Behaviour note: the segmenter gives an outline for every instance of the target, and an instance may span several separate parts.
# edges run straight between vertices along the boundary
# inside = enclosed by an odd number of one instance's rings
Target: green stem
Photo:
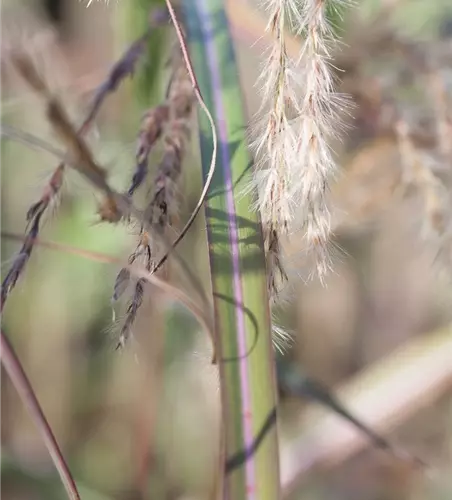
[[[201,91],[217,125],[219,153],[214,178],[206,201],[206,215],[215,312],[215,320],[225,439],[225,473],[223,497],[233,500],[248,499],[274,500],[280,497],[279,467],[276,425],[276,400],[274,378],[274,364],[264,250],[260,222],[256,213],[250,211],[251,197],[243,194],[243,183],[248,176],[251,162],[246,146],[243,108],[233,49],[225,14],[221,0],[185,0],[183,4],[191,57]],[[213,147],[211,129],[205,114],[200,114],[199,120],[202,161],[205,177],[211,160]]]

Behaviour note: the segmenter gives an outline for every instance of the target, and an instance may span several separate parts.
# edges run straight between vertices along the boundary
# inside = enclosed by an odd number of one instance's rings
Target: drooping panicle
[[[151,150],[161,136],[165,125],[169,117],[169,106],[165,103],[148,110],[144,115],[142,121],[137,143],[135,172],[133,176],[131,184],[128,190],[128,195],[132,196],[145,180],[147,174],[149,157]]]
[[[269,19],[267,29],[272,35],[273,43],[269,50],[260,77],[262,101],[256,126],[254,144],[257,160],[257,166],[251,188],[256,189],[256,208],[260,211],[266,239],[267,257],[270,276],[275,276],[274,265],[282,269],[279,240],[284,236],[290,236],[301,229],[305,249],[316,257],[316,267],[319,278],[323,278],[329,266],[328,242],[330,234],[330,215],[327,204],[328,184],[335,171],[335,164],[330,142],[341,128],[340,114],[346,109],[347,100],[334,91],[334,73],[331,64],[331,48],[335,40],[334,32],[327,13],[328,8],[345,4],[343,0],[268,0],[265,4]],[[297,61],[290,57],[286,47],[285,33],[291,27],[303,39],[301,52]],[[277,293],[273,279],[269,277],[269,286],[272,294]]]
[[[330,145],[331,139],[337,136],[342,127],[341,114],[347,107],[347,98],[335,92],[333,68],[331,64],[331,50],[335,42],[334,30],[328,17],[328,6],[339,7],[346,2],[340,0],[304,0],[294,16],[297,31],[304,39],[298,65],[303,90],[297,103],[298,116],[295,120],[297,129],[297,153],[299,174],[295,179],[293,195],[299,208],[300,220],[303,230],[308,252],[312,252],[316,258],[317,272],[322,280],[329,268],[329,256],[328,245],[331,221],[327,201],[328,185],[336,170],[335,160]]]
[[[176,194],[182,171],[182,164],[187,144],[190,138],[190,121],[195,98],[190,80],[185,66],[177,48],[172,58],[172,71],[165,101],[147,112],[142,122],[138,140],[135,171],[128,192],[131,197],[142,184],[147,176],[150,151],[161,141],[163,148],[163,154],[157,165],[154,181],[149,193],[150,197],[147,203],[144,213],[145,222],[155,230],[162,234],[171,226],[173,217],[177,212],[178,205]],[[135,251],[129,258],[129,264],[133,263],[139,258],[143,260],[146,270],[153,273],[155,264],[154,260],[160,249],[158,245],[160,238],[154,238],[144,228],[144,223],[140,230],[140,241]],[[125,319],[121,328],[118,347],[124,346],[131,335],[131,330],[141,305],[144,292],[144,280],[136,280],[134,287],[134,292],[126,311]],[[125,268],[120,271],[116,279],[112,300],[116,301],[126,290],[130,277]]]

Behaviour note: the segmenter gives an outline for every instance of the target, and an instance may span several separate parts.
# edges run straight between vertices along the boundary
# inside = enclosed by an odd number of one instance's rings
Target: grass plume
[[[334,31],[329,18],[329,8],[342,7],[343,1],[315,0],[305,0],[298,2],[291,0],[268,0],[265,4],[269,19],[266,30],[272,34],[273,43],[262,69],[259,82],[261,87],[262,99],[254,144],[258,165],[251,188],[257,191],[257,201],[255,206],[260,212],[266,238],[266,248],[269,271],[269,288],[274,296],[278,289],[275,280],[276,270],[284,282],[286,278],[280,254],[280,238],[302,229],[306,251],[316,257],[316,272],[322,281],[328,271],[330,259],[328,249],[331,222],[327,202],[328,184],[336,169],[330,142],[342,125],[340,116],[346,107],[346,100],[335,92],[333,71],[331,65],[331,49],[335,41]],[[297,60],[289,56],[286,44],[286,31],[291,26],[303,39],[301,51]]]

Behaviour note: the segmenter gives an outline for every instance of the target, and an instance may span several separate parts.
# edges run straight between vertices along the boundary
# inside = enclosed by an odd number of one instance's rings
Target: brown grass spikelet
[[[149,192],[151,196],[144,211],[145,221],[153,230],[163,234],[171,225],[173,216],[177,211],[178,204],[175,196],[182,171],[182,164],[187,144],[190,138],[190,121],[195,98],[192,85],[181,57],[176,53],[172,59],[173,69],[165,101],[146,112],[143,118],[138,138],[135,171],[127,194],[131,197],[142,184],[147,176],[150,150],[161,140],[163,147],[163,154],[157,166],[152,187]],[[121,328],[118,347],[123,347],[131,335],[131,329],[143,300],[144,284],[141,279],[135,282],[133,296],[128,305],[124,322]],[[142,225],[140,232],[140,241],[135,251],[129,258],[129,265],[139,257],[144,257],[146,269],[151,272],[154,268],[154,259],[159,250],[156,245],[157,238],[153,238]],[[129,279],[124,273],[124,269],[117,275],[113,296],[114,301],[123,293]]]
[[[132,335],[132,328],[137,316],[139,308],[142,306],[146,280],[142,278],[135,279],[132,297],[129,302],[126,309],[125,318],[122,323],[118,340],[117,349],[124,347],[127,341]],[[140,235],[140,239],[135,251],[129,256],[129,265],[133,264],[137,261],[142,261],[145,269],[149,272],[152,270],[152,261],[151,244],[149,235],[146,231],[142,231]],[[117,301],[125,291],[131,278],[128,268],[122,268],[118,274],[115,282],[114,291],[112,298],[112,302]]]
[[[171,224],[171,215],[177,213],[177,201],[175,198],[176,187],[182,171],[182,162],[185,149],[185,144],[189,137],[189,129],[185,121],[180,119],[170,122],[168,129],[168,134],[165,138],[164,143],[164,153],[158,168],[154,183],[154,196],[148,208],[148,214],[152,223],[156,223],[161,230]],[[154,214],[157,208],[158,215]]]
[[[144,181],[147,174],[149,155],[152,148],[161,136],[165,125],[169,117],[169,108],[167,104],[161,104],[147,111],[143,116],[140,131],[138,137],[136,155],[136,167],[131,184],[128,190],[128,195],[131,197]]]
[[[189,121],[195,98],[190,80],[188,77],[186,68],[180,55],[180,50],[177,45],[170,61],[173,67],[165,101],[146,112],[143,117],[137,143],[135,172],[127,195],[132,196],[137,189],[141,186],[147,175],[148,169],[149,153],[163,135],[166,144],[180,140],[179,128],[181,124],[175,123],[176,120]],[[178,148],[182,150],[182,142]]]
[[[269,234],[264,234],[265,247],[267,259],[267,285],[270,298],[272,302],[279,296],[281,289],[288,280],[288,277],[282,261],[282,257],[281,244],[277,230],[273,228],[268,229]]]

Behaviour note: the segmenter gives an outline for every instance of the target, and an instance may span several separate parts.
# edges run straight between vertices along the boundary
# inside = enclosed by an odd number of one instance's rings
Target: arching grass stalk
[[[252,203],[251,196],[243,196],[242,182],[251,164],[245,141],[245,131],[240,90],[232,45],[225,14],[221,0],[188,0],[182,3],[191,57],[202,95],[214,118],[218,135],[218,156],[216,169],[206,201],[206,212],[210,259],[215,308],[216,350],[219,365],[225,447],[224,476],[222,497],[235,500],[255,498],[273,500],[279,497],[279,467],[276,428],[276,402],[274,380],[274,367],[264,249],[260,220],[250,209]],[[212,130],[204,114],[199,113],[200,141],[204,176],[207,176],[212,154]]]

